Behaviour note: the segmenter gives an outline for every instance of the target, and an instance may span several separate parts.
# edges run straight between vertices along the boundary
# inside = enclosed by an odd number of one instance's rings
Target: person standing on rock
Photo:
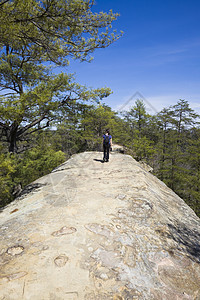
[[[109,153],[110,149],[112,146],[112,136],[111,136],[109,131],[107,128],[106,131],[104,135],[103,136],[103,148],[104,154],[103,159],[104,163],[105,161],[108,162],[109,160]]]

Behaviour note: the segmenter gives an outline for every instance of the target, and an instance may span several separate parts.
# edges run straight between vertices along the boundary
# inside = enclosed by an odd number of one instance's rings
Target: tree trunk
[[[9,152],[12,153],[17,153],[18,148],[17,147],[17,139],[18,125],[15,121],[11,126],[9,132],[9,134],[7,136],[7,140],[9,144]]]
[[[9,145],[9,152],[12,153],[17,153],[17,150],[16,139],[13,137],[10,142]]]

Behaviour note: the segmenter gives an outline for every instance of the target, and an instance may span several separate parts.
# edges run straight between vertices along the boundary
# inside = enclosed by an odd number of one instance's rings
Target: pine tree
[[[70,58],[77,59],[80,61],[90,61],[92,52],[98,48],[105,48],[118,39],[121,35],[116,34],[112,29],[112,22],[117,19],[118,14],[101,12],[96,14],[92,12],[93,1],[87,0],[61,0],[57,1],[53,0],[15,0],[1,2],[0,17],[0,86],[1,90],[0,101],[0,133],[4,141],[8,143],[9,152],[19,152],[19,142],[26,140],[29,135],[37,130],[48,127],[50,122],[57,119],[63,107],[69,105],[72,100],[77,101],[86,101],[90,99],[97,101],[109,95],[111,92],[109,88],[90,89],[75,82],[73,75],[64,73],[53,74],[52,67],[56,67],[61,66],[66,68],[69,63]]]
[[[88,107],[88,110],[85,110],[85,112],[82,117],[83,117],[81,121],[82,134],[82,138],[85,139],[87,145],[87,149],[94,150],[101,150],[102,144],[102,136],[106,129],[110,129],[111,133],[112,133],[116,125],[115,113],[112,111],[110,107],[104,104],[101,104],[97,106]]]
[[[187,173],[184,174],[185,184],[184,189],[180,191],[179,192],[182,198],[184,198],[189,206],[195,211],[198,216],[200,216],[200,129],[198,128],[192,128],[189,133],[187,149],[185,160],[185,164],[187,164],[187,169],[188,169]]]
[[[158,159],[158,166],[156,173],[161,180],[162,180],[179,195],[196,211],[199,207],[198,172],[199,165],[198,142],[197,134],[198,130],[193,126],[197,124],[196,120],[198,116],[189,106],[188,102],[184,100],[179,100],[177,104],[161,111],[158,115],[158,123],[160,135],[159,142],[157,145],[158,153],[157,157]]]
[[[139,160],[145,159],[147,162],[154,151],[153,148],[153,143],[148,136],[148,125],[151,119],[151,115],[147,114],[145,106],[142,100],[136,100],[135,105],[129,111],[124,114],[125,120],[127,122],[128,126],[128,130],[130,135],[130,139],[126,146],[133,151],[133,154],[136,159]]]

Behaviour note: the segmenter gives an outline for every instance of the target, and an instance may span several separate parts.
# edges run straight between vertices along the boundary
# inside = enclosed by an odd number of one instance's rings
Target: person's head
[[[105,133],[109,135],[110,135],[109,129],[106,129]]]

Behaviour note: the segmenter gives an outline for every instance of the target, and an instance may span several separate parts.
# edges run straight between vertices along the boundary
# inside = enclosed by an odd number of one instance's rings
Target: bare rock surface
[[[1,234],[0,253],[0,300],[22,299],[33,300],[70,300],[83,299],[90,300],[113,300],[132,299],[163,300],[200,299],[200,220],[181,198],[129,156],[117,153],[111,154],[110,163],[102,163],[102,152],[86,152],[74,156],[51,173],[35,181],[25,194],[6,207],[0,214],[0,230]]]

